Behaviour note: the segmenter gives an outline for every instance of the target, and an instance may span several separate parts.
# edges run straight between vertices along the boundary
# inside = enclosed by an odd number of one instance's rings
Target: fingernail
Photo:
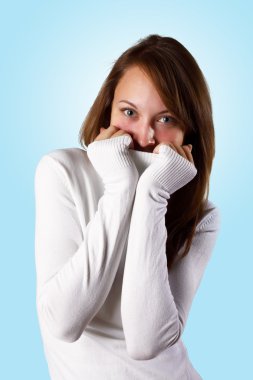
[[[188,146],[190,149],[191,152],[192,150],[192,145],[190,144],[188,144]]]

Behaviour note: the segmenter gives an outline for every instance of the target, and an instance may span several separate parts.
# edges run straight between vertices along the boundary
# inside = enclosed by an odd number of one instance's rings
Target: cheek
[[[177,144],[182,145],[183,141],[183,133],[181,130],[177,129],[172,129],[168,130],[164,129],[165,130],[157,130],[156,137],[156,139],[160,142],[173,142]]]
[[[132,126],[130,122],[131,121],[126,120],[126,118],[120,113],[116,112],[112,112],[111,117],[111,119],[110,124],[115,126],[127,132],[132,132],[133,130]]]

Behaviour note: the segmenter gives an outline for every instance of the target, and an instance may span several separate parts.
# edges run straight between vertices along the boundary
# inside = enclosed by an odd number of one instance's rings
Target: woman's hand
[[[100,127],[100,132],[99,134],[94,141],[97,141],[111,138],[123,135],[129,135],[132,139],[132,136],[116,126],[111,125],[107,128]],[[129,146],[132,150],[134,147],[133,140]]]
[[[163,190],[165,190],[164,197],[168,199],[173,193],[188,183],[196,176],[197,172],[191,152],[191,146],[184,145],[184,147],[174,143],[161,143],[154,148],[153,153],[156,153],[158,157],[143,173],[139,180],[138,186],[145,191],[152,188],[155,183],[160,184]]]
[[[139,177],[139,174],[130,155],[129,148],[133,143],[132,137],[128,133],[115,126],[111,125],[107,128],[100,128],[100,132],[93,142],[88,145],[87,154],[90,161],[94,168],[100,176],[105,184],[111,184],[122,182],[122,188],[126,186],[129,189],[135,187]]]
[[[173,143],[160,143],[162,144],[158,144],[153,151],[153,153],[159,153],[159,149],[161,145],[167,145],[171,147],[175,152],[179,154],[183,157],[185,158],[193,164],[194,164],[194,162],[193,157],[191,153],[192,149],[192,145],[191,144],[185,145],[180,146],[180,145]]]

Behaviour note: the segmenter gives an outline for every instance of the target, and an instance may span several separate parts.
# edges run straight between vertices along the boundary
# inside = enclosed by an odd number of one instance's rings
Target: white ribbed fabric
[[[151,183],[155,180],[162,185],[168,191],[169,195],[173,194],[177,190],[184,186],[194,178],[197,173],[196,167],[189,161],[183,157],[173,150],[170,146],[162,144],[159,148],[158,158],[147,170],[145,174],[145,178],[148,178]]]
[[[127,178],[138,177],[138,173],[134,164],[128,152],[129,150],[129,146],[132,140],[129,135],[125,135],[103,140],[95,141],[89,144],[87,151],[88,156],[94,167],[106,185],[106,182],[110,183],[115,181],[119,181],[123,180]],[[138,178],[134,180],[135,183]]]
[[[131,139],[126,135],[91,143],[86,151],[78,148],[59,149],[44,155],[37,164],[35,175],[35,203],[36,209],[35,232],[35,249],[37,284],[36,304],[43,343],[51,380],[61,380],[106,379],[110,380],[143,379],[197,380],[201,378],[191,363],[181,337],[191,305],[213,250],[219,228],[219,210],[210,201],[202,219],[199,223],[189,254],[177,263],[173,270],[167,273],[165,249],[166,235],[164,219],[169,194],[194,174],[188,166],[180,174],[180,180],[174,180],[181,167],[174,172],[172,168],[178,158],[166,149],[171,157],[128,149]],[[165,167],[170,171],[170,180],[166,178]]]
[[[178,341],[182,334],[191,303],[200,280],[199,267],[189,267],[185,273],[180,286],[182,294],[180,295],[184,301],[176,305],[171,289],[167,268],[167,263],[165,246],[167,238],[167,232],[164,220],[170,195],[190,181],[196,175],[197,171],[194,165],[166,145],[161,145],[159,149],[159,155],[144,172],[138,182],[132,214],[124,272],[121,307],[123,326],[126,338],[126,344],[129,355],[136,359],[151,359]],[[196,249],[193,242],[192,250]],[[194,281],[189,279],[193,275]]]

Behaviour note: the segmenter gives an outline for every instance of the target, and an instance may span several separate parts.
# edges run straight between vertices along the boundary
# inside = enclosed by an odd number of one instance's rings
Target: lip
[[[134,150],[138,150],[139,151],[153,153],[153,149],[154,150],[156,145],[152,144],[153,145],[148,145],[145,147],[140,146],[136,141],[133,141],[134,145]]]

